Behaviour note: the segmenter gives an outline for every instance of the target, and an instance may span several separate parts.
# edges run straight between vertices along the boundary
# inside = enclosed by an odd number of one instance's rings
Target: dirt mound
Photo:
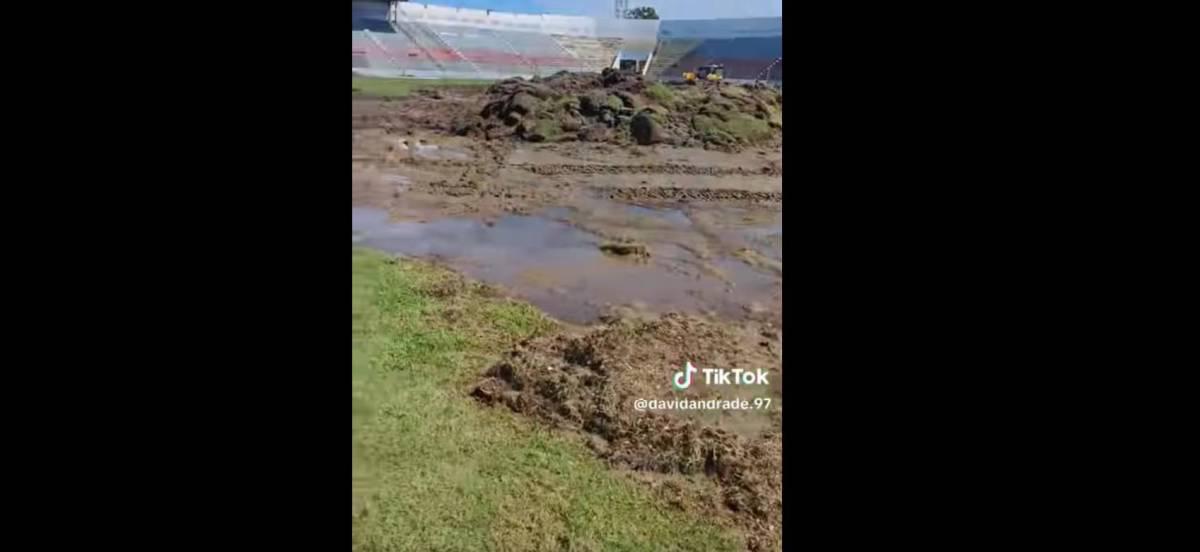
[[[561,72],[543,79],[524,80],[515,78],[498,82],[486,90],[484,105],[477,114],[466,114],[453,124],[454,133],[489,138],[512,136],[532,142],[586,141],[644,145],[661,143],[684,146],[701,146],[731,150],[782,140],[782,93],[770,87],[721,84],[682,85],[673,87],[660,83],[648,83],[640,76],[607,69],[599,74]]]
[[[591,448],[606,461],[654,479],[653,485],[679,507],[714,516],[743,531],[750,550],[779,550],[782,518],[782,429],[779,415],[782,386],[780,336],[771,326],[730,325],[674,314],[651,320],[614,319],[582,335],[557,334],[523,342],[490,369],[472,394],[484,403],[501,404],[561,428],[586,433]],[[776,401],[773,408],[744,411],[637,411],[636,400],[737,399],[739,392]],[[692,386],[680,391],[672,387],[672,376],[689,362],[703,368],[766,370],[769,385],[708,386],[698,372]]]

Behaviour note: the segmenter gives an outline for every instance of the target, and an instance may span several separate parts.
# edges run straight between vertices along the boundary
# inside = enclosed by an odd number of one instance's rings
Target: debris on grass
[[[564,331],[523,341],[489,369],[470,393],[479,401],[508,408],[563,430],[578,432],[596,456],[645,478],[677,507],[720,520],[742,530],[748,550],[779,550],[782,518],[782,426],[779,402],[770,410],[742,414],[758,417],[757,430],[735,431],[690,412],[636,410],[635,400],[686,398],[702,400],[731,397],[725,389],[695,384],[682,392],[671,387],[672,375],[688,362],[701,366],[766,370],[777,388],[754,390],[755,396],[781,398],[781,353],[773,328],[740,327],[678,314],[669,314],[647,320],[613,317],[600,326],[577,333]]]

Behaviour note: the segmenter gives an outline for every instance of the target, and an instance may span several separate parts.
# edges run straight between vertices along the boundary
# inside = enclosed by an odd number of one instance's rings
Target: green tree
[[[656,12],[655,8],[646,6],[628,9],[626,12],[626,18],[631,19],[651,19],[656,20],[660,18]]]

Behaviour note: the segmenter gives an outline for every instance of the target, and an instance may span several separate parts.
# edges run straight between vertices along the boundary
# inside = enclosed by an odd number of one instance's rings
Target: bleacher
[[[622,42],[618,39],[609,39],[586,37],[579,37],[560,35],[552,35],[553,38],[578,59],[582,70],[598,72],[604,68],[611,66]]]
[[[392,75],[404,75],[422,77],[431,77],[439,75],[442,69],[427,53],[406,36],[392,28],[392,32],[352,31],[353,67],[367,74]]]
[[[679,67],[692,68],[706,64],[716,63],[725,65],[725,78],[746,79],[754,79],[775,60],[782,56],[782,45],[781,38],[757,37],[753,38],[709,39],[704,41],[685,55],[676,63]],[[774,72],[777,80],[782,80],[782,64],[777,64]]]
[[[747,18],[738,19],[664,21],[660,28],[658,52],[649,72],[651,76],[662,78],[679,78],[683,72],[692,70],[701,65],[724,64],[726,79],[758,79],[782,81],[782,62],[778,61],[782,56],[782,18]]]
[[[387,64],[386,56],[367,36],[363,31],[352,31],[352,47],[355,66],[361,68],[382,67]]]
[[[502,31],[495,31],[496,36],[502,40],[518,55],[527,60],[541,73],[545,69],[553,71],[564,70],[579,71],[584,69],[578,58],[566,49],[550,35],[533,33],[522,33]]]
[[[381,43],[383,47],[391,56],[398,69],[410,71],[436,71],[440,68],[431,57],[405,34],[392,31],[392,33],[376,35],[376,39]]]
[[[544,76],[560,71],[598,71],[611,66],[618,53],[624,52],[627,57],[643,60],[653,49],[658,30],[658,21],[640,20],[603,20],[585,17],[506,13],[409,3],[399,3],[385,8],[381,21],[378,6],[359,1],[355,8],[355,67],[367,66],[373,70],[449,78],[494,78]]]
[[[532,65],[524,62],[519,56],[507,48],[492,32],[487,30],[461,26],[415,23],[427,27],[430,32],[435,34],[453,53],[461,56],[483,71],[504,74],[520,75],[533,73]]]
[[[691,39],[668,39],[660,40],[658,49],[647,76],[653,78],[678,77],[685,71],[694,69],[694,67],[686,67],[680,64],[681,60],[700,45],[703,40]]]
[[[358,0],[354,2],[353,27],[354,52],[352,61],[354,69],[411,76],[455,78],[494,78],[544,76],[561,70],[598,72],[615,64],[617,58],[644,62],[651,51],[655,52],[646,75],[652,78],[675,79],[703,64],[724,64],[726,78],[782,81],[782,18],[662,21],[629,20],[509,13],[410,3],[393,4]]]
[[[471,76],[480,72],[479,68],[463,55],[447,43],[437,32],[425,25],[416,22],[399,20],[395,22],[395,27],[404,35],[412,41],[414,47],[424,52],[429,59],[444,73],[451,75]]]

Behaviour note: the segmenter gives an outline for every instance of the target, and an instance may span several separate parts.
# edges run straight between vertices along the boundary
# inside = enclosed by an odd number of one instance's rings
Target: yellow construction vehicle
[[[698,80],[717,81],[723,80],[724,65],[719,64],[699,66],[695,71],[683,72],[683,79],[690,84],[695,84]]]

